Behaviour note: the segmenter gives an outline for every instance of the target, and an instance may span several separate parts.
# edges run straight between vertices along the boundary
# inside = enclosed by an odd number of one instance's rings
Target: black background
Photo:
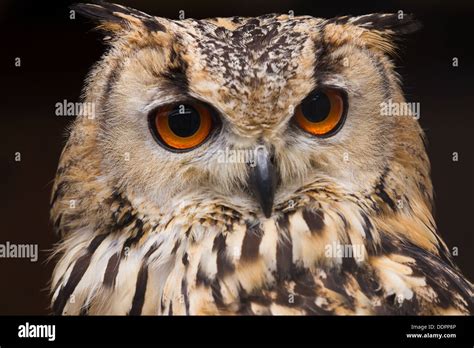
[[[0,314],[47,314],[49,302],[46,288],[54,265],[45,261],[56,240],[49,219],[49,197],[60,153],[65,143],[66,129],[73,118],[55,116],[55,104],[64,100],[79,101],[83,80],[89,68],[101,55],[104,49],[98,33],[91,31],[93,24],[84,18],[69,19],[68,1],[1,1],[0,8],[1,58],[0,96],[1,151],[0,158],[2,200],[1,204],[0,243],[38,243],[41,253],[38,262],[32,263],[24,259],[0,259]],[[406,39],[396,63],[404,82],[404,89],[408,101],[421,102],[421,124],[428,137],[428,150],[432,164],[432,177],[435,189],[436,217],[440,233],[450,248],[458,246],[459,254],[454,260],[471,281],[474,277],[474,247],[472,226],[474,187],[473,180],[474,168],[472,160],[474,120],[472,116],[473,94],[473,57],[470,51],[472,43],[473,5],[468,2],[450,1],[354,1],[345,3],[341,1],[252,0],[196,1],[173,0],[163,1],[140,0],[136,1],[116,1],[155,15],[177,19],[180,10],[184,10],[186,17],[198,18],[241,15],[252,16],[273,12],[286,13],[292,9],[296,15],[312,15],[318,17],[330,17],[347,14],[357,15],[375,12],[395,12],[399,10],[414,14],[423,22],[424,28]],[[452,57],[459,57],[459,68],[452,67]],[[22,162],[14,162],[15,151],[21,153]],[[452,152],[459,152],[459,162],[452,162]],[[20,57],[22,65],[18,68],[14,66],[16,56]]]

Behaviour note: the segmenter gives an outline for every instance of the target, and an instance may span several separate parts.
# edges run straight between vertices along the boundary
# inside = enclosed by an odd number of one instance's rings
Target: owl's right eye
[[[323,137],[335,134],[341,127],[344,121],[347,109],[346,104],[346,96],[341,90],[333,88],[327,88],[319,90],[315,90],[307,96],[295,110],[294,121],[302,130],[315,136]]]
[[[213,110],[208,105],[198,102],[189,102],[191,103],[174,104],[166,105],[158,108],[151,113],[149,119],[149,126],[156,140],[162,145],[168,149],[179,152],[188,151],[197,147],[207,140],[215,125],[216,121]]]

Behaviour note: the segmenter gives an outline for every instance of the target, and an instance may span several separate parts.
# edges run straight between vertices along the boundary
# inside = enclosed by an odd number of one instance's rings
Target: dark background
[[[69,19],[68,1],[2,1],[0,5],[1,69],[0,81],[1,95],[0,111],[1,137],[0,167],[2,175],[1,190],[3,198],[1,202],[0,243],[37,243],[41,251],[38,262],[32,263],[24,259],[0,259],[0,314],[47,314],[49,302],[47,288],[53,265],[45,261],[56,239],[49,221],[49,198],[60,152],[66,141],[65,130],[74,118],[55,116],[55,104],[64,100],[79,101],[83,80],[88,70],[104,51],[99,34],[91,31],[92,23],[84,18]],[[187,17],[198,18],[241,15],[251,16],[274,12],[286,13],[292,9],[296,15],[312,15],[318,17],[330,17],[347,14],[357,15],[375,12],[395,12],[401,9],[406,13],[413,13],[424,23],[424,28],[405,40],[396,63],[404,81],[404,90],[408,100],[421,103],[421,124],[428,137],[436,204],[436,218],[441,235],[450,247],[458,247],[459,253],[455,260],[469,280],[474,280],[474,248],[472,228],[474,187],[473,142],[474,119],[472,115],[473,97],[473,56],[469,50],[472,43],[473,5],[455,1],[379,1],[372,3],[364,1],[343,1],[261,0],[190,1],[179,0],[141,1],[116,1],[162,17],[177,18],[180,10],[184,10]],[[452,68],[452,57],[459,57],[459,68]],[[21,152],[22,162],[14,162],[14,152]],[[22,67],[14,67],[15,57],[21,57]],[[452,162],[452,152],[459,152],[459,162]]]

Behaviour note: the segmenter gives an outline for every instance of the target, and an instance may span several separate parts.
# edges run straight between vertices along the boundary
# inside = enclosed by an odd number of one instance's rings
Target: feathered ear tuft
[[[145,28],[149,31],[159,31],[166,32],[165,26],[157,21],[156,18],[138,10],[117,4],[109,3],[102,1],[98,1],[93,3],[80,3],[72,5],[70,8],[80,14],[86,17],[94,20],[100,23],[100,29],[113,32],[126,29],[133,27]]]
[[[401,13],[395,14],[382,14],[376,13],[355,17],[350,17],[348,22],[351,24],[369,29],[396,35],[404,35],[414,33],[422,27],[421,22],[415,19],[413,15]]]
[[[326,22],[326,39],[332,42],[338,43],[349,42],[392,55],[396,54],[396,46],[395,42],[400,36],[412,33],[421,28],[421,23],[414,19],[413,15],[400,13],[394,14],[383,14],[376,13],[356,17],[348,16],[338,17],[330,19]]]

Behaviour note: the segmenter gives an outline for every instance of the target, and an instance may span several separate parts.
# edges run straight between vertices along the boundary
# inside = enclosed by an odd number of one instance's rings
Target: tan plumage
[[[100,21],[100,28],[107,32],[110,48],[88,77],[84,100],[96,105],[94,117],[77,117],[62,155],[53,191],[52,218],[62,240],[55,253],[60,257],[51,282],[53,310],[59,314],[448,314],[472,312],[472,285],[461,276],[439,236],[432,215],[432,191],[429,163],[423,144],[424,134],[413,117],[390,118],[380,116],[379,106],[384,100],[405,101],[389,55],[394,53],[394,37],[414,30],[418,26],[412,19],[380,14],[330,19],[271,15],[254,18],[225,18],[175,21],[151,16],[119,5],[102,3],[76,6],[76,10]],[[160,103],[179,101],[185,95],[206,102],[219,111],[224,122],[220,133],[190,152],[174,153],[158,146],[148,130],[146,114]],[[350,107],[343,128],[331,138],[313,138],[293,128],[291,110],[319,85],[335,85],[347,91]],[[243,149],[263,145],[273,153],[279,176],[271,217],[266,217],[246,187],[250,169],[246,163],[218,163],[215,153],[221,148]],[[362,251],[361,258],[327,254],[328,246],[340,244]]]

